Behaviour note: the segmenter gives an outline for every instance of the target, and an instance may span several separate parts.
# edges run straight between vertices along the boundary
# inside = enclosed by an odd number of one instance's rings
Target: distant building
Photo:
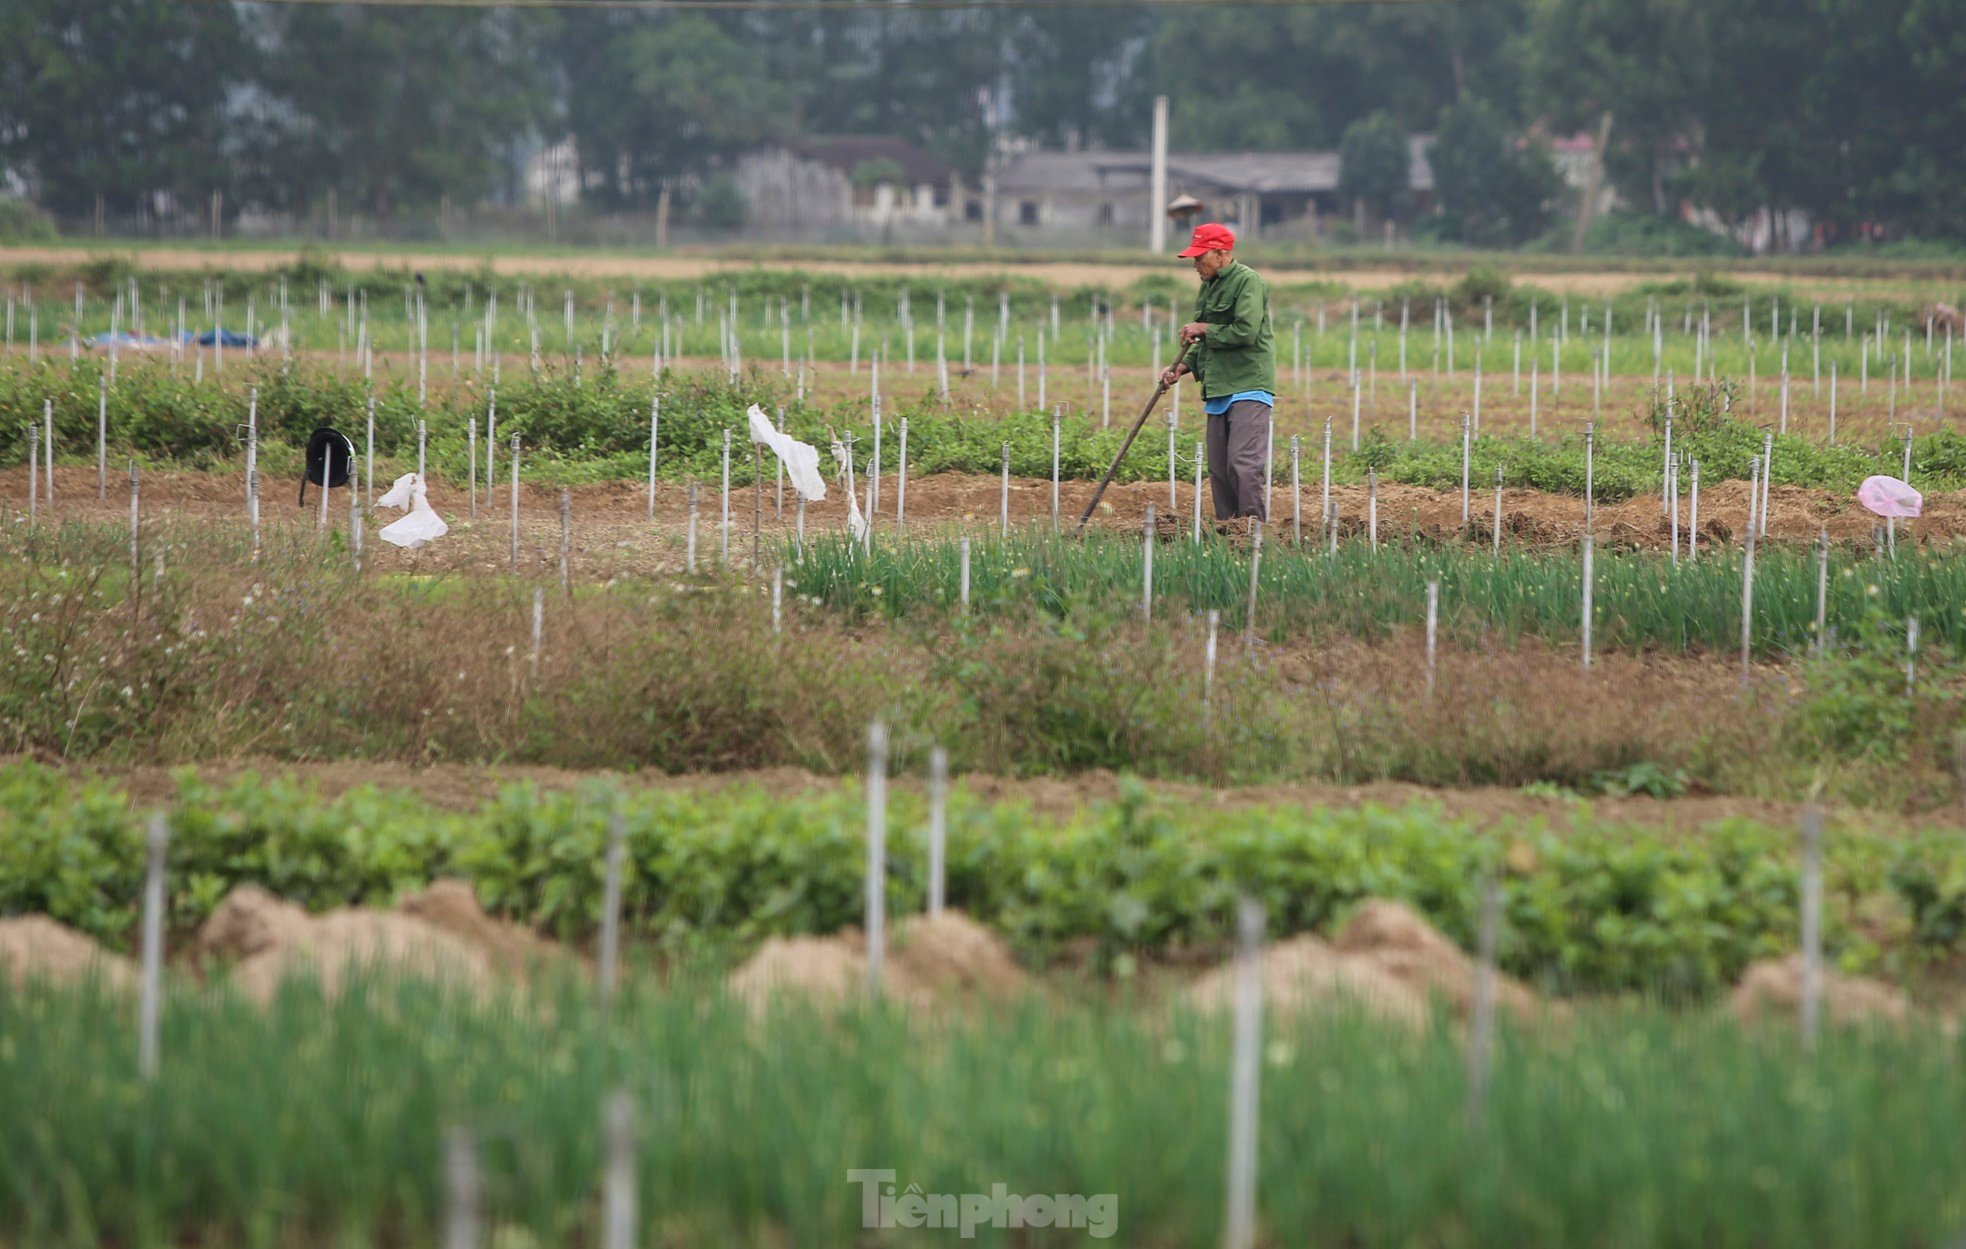
[[[1595,175],[1598,179],[1597,199],[1592,212],[1599,215],[1611,212],[1621,206],[1621,201],[1609,178],[1601,175],[1595,140],[1589,133],[1580,132],[1572,135],[1552,138],[1549,143],[1551,159],[1567,186],[1581,195],[1589,188]]]
[[[839,136],[791,140],[740,156],[733,172],[747,203],[747,221],[753,226],[777,234],[885,232],[899,226],[914,232],[945,227],[981,216],[956,167],[902,139],[877,136]]]
[[[1125,232],[1145,234],[1148,220],[1151,158],[1147,152],[1117,151],[1055,152],[1033,150],[1011,157],[995,175],[995,217],[1004,235]],[[1323,216],[1348,211],[1338,192],[1342,164],[1336,152],[1246,153],[1170,153],[1167,187],[1171,202],[1185,196],[1203,203],[1202,216],[1228,223],[1252,238],[1270,234],[1316,238]],[[1435,183],[1427,154],[1432,138],[1415,135],[1410,141],[1410,189],[1418,206],[1430,204]]]
[[[578,203],[582,187],[577,145],[571,136],[540,147],[524,157],[522,172],[523,201],[530,206],[570,206]]]

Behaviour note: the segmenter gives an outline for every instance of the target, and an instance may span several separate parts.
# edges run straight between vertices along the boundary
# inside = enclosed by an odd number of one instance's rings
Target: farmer
[[[1207,418],[1206,449],[1218,532],[1244,517],[1267,521],[1268,498],[1265,486],[1276,372],[1267,285],[1252,269],[1234,258],[1235,234],[1218,222],[1198,225],[1181,257],[1190,258],[1201,280],[1193,322],[1180,328],[1180,339],[1189,348],[1180,363],[1162,372],[1161,383],[1170,386],[1184,373],[1199,379]]]

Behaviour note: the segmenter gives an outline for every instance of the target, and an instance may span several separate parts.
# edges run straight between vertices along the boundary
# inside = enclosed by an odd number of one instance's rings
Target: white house
[[[1146,233],[1152,158],[1140,151],[1029,151],[1010,157],[995,177],[996,224],[1006,236],[1078,233]],[[1185,196],[1201,202],[1203,216],[1231,224],[1251,237],[1272,234],[1315,237],[1321,216],[1344,210],[1338,194],[1342,162],[1336,152],[1204,152],[1168,154],[1167,188],[1170,201]],[[1413,136],[1410,141],[1410,188],[1419,204],[1431,201],[1434,175],[1427,157],[1431,136]]]
[[[890,231],[897,226],[914,230],[936,230],[981,216],[956,167],[902,139],[877,136],[842,136],[798,139],[772,145],[740,157],[733,172],[746,201],[748,223],[763,230],[796,234]]]

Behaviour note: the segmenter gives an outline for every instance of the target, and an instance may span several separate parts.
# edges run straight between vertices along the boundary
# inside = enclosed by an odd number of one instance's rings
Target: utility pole
[[[1153,111],[1149,219],[1149,250],[1156,255],[1164,252],[1166,240],[1168,96],[1160,95],[1155,97]]]

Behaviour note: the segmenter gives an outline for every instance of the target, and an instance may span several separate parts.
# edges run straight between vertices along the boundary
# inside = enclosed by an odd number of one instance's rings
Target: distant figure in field
[[[1183,362],[1164,371],[1161,380],[1170,387],[1181,375],[1192,374],[1200,382],[1207,417],[1206,446],[1212,496],[1219,530],[1240,519],[1267,520],[1268,500],[1265,486],[1276,372],[1267,285],[1250,267],[1234,259],[1235,234],[1218,222],[1198,225],[1181,257],[1191,259],[1201,280],[1193,321],[1180,329],[1180,340],[1189,347]]]

